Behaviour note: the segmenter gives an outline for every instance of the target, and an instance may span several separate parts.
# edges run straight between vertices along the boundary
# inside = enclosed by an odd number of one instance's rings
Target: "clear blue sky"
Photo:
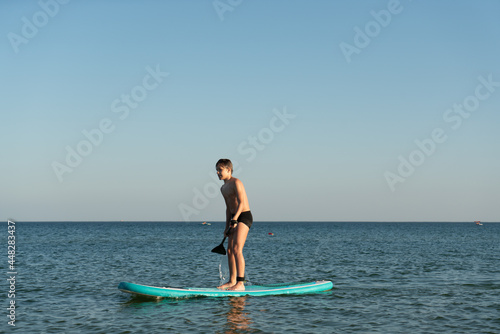
[[[68,1],[0,1],[0,42],[1,90],[0,137],[2,162],[0,166],[0,212],[2,220],[99,220],[224,221],[226,208],[218,190],[214,164],[220,157],[239,162],[235,175],[244,182],[255,220],[356,221],[500,221],[500,130],[500,26],[498,1],[245,1]]]

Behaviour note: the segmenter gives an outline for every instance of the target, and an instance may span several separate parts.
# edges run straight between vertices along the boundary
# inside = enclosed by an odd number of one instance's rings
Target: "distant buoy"
[[[274,236],[274,233],[269,232],[268,235],[270,236]]]

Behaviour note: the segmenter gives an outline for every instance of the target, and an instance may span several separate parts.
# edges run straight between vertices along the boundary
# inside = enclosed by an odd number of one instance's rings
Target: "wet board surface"
[[[332,281],[316,281],[314,282],[288,283],[264,285],[254,285],[246,286],[244,291],[234,291],[222,290],[215,288],[185,288],[163,287],[157,287],[125,282],[119,284],[118,289],[124,292],[139,295],[155,297],[177,298],[196,297],[204,296],[207,297],[248,296],[256,296],[314,293],[332,289],[333,285]]]

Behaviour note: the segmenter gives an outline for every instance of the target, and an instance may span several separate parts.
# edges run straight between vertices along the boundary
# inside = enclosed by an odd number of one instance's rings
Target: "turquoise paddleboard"
[[[139,295],[158,297],[180,298],[204,296],[207,297],[221,297],[232,296],[236,297],[249,295],[254,296],[293,294],[299,294],[319,292],[332,289],[333,285],[332,281],[318,281],[306,283],[289,283],[265,285],[254,285],[246,286],[244,291],[234,291],[222,290],[215,288],[183,288],[161,287],[156,287],[124,282],[119,283],[118,289],[124,292]]]

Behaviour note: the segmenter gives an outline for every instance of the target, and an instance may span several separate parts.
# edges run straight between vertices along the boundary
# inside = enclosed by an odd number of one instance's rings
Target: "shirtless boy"
[[[245,272],[245,261],[242,252],[248,233],[253,221],[247,197],[243,184],[239,179],[232,177],[233,167],[230,159],[220,159],[216,165],[217,174],[220,180],[225,181],[221,188],[221,192],[224,198],[226,205],[226,224],[224,233],[228,238],[228,248],[227,252],[230,277],[228,282],[218,287],[219,289],[236,290],[245,290],[244,282]]]

